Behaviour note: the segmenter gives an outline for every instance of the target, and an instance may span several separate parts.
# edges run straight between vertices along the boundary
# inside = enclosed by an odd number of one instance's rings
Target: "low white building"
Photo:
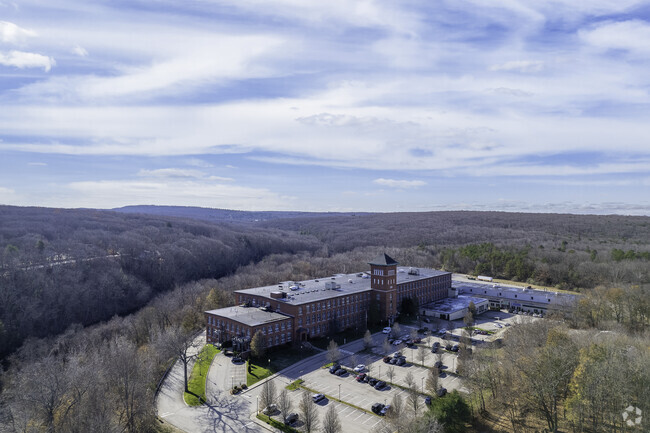
[[[489,303],[487,299],[469,296],[460,295],[456,297],[451,297],[432,303],[422,306],[421,308],[423,315],[428,317],[439,318],[443,320],[458,320],[463,318],[468,311],[470,303],[474,303],[477,315],[489,310]]]

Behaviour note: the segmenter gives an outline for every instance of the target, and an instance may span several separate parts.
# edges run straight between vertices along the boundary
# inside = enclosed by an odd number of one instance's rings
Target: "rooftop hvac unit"
[[[349,279],[348,282],[352,284],[355,282],[351,279]]]

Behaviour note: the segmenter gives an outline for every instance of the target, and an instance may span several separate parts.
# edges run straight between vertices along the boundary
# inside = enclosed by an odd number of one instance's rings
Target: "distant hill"
[[[253,222],[266,221],[278,219],[323,217],[330,216],[340,216],[363,215],[369,213],[362,213],[310,212],[288,211],[248,211],[195,207],[173,206],[135,205],[112,209],[117,212],[135,214],[142,214],[162,216],[180,217],[213,222]]]

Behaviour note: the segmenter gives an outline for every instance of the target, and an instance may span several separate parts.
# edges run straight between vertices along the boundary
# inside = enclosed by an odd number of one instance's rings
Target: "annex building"
[[[451,287],[452,273],[425,268],[400,267],[398,262],[384,253],[369,262],[370,271],[351,274],[339,274],[329,277],[296,282],[283,282],[276,285],[239,290],[234,292],[238,306],[206,311],[207,343],[217,344],[232,341],[241,348],[245,348],[258,330],[265,338],[267,348],[291,342],[302,341],[350,328],[360,327],[366,329],[369,311],[372,305],[381,320],[391,324],[398,313],[402,300],[409,297],[416,300],[419,306],[446,298]]]

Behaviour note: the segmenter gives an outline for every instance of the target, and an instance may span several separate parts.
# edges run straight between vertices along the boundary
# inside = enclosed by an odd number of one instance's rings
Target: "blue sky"
[[[342,1],[312,2],[301,0],[81,1],[0,0],[0,204],[108,208],[137,204],[178,205],[254,210],[360,211],[418,211],[455,209],[650,215],[650,2],[628,0],[556,1]]]

